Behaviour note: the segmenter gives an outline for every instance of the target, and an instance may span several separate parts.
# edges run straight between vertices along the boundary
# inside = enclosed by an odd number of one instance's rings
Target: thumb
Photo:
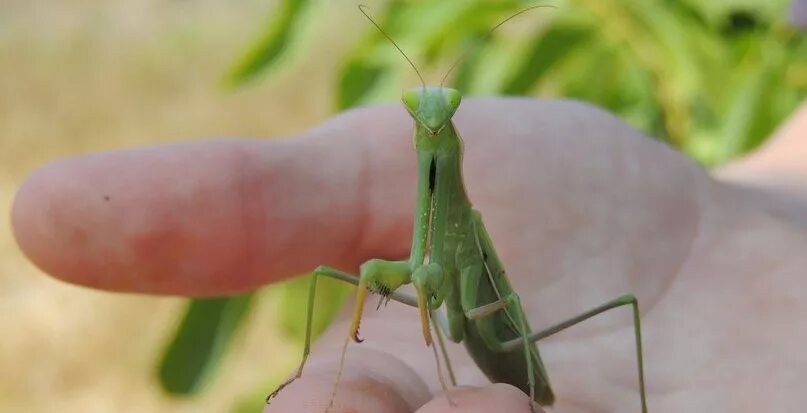
[[[511,385],[498,383],[478,388],[471,388],[467,387],[451,389],[448,397],[444,396],[436,398],[420,408],[417,413],[477,413],[498,412],[531,413],[529,398],[521,391]],[[544,413],[543,409],[535,405],[535,413]]]

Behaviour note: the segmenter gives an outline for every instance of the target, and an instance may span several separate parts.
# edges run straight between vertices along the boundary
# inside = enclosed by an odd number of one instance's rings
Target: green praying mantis
[[[321,266],[314,270],[310,284],[303,358],[295,374],[267,397],[267,402],[286,386],[301,376],[310,351],[314,301],[319,277],[328,277],[358,285],[349,337],[360,343],[359,330],[365,299],[369,291],[418,309],[425,344],[432,347],[436,358],[432,335],[433,328],[453,386],[457,384],[441,336],[457,343],[463,343],[473,360],[491,381],[511,384],[529,395],[531,409],[535,411],[535,405],[551,406],[556,399],[535,342],[611,309],[624,306],[632,307],[641,405],[642,412],[647,413],[639,311],[637,298],[630,294],[623,295],[572,318],[539,331],[532,331],[518,296],[511,285],[482,220],[480,212],[474,209],[466,193],[462,173],[463,143],[451,119],[461,103],[461,94],[456,90],[442,85],[455,65],[444,76],[440,87],[427,87],[416,66],[366,12],[363,5],[360,10],[401,53],[421,79],[421,86],[403,92],[402,102],[415,123],[413,143],[417,154],[418,172],[417,199],[410,256],[407,260],[395,261],[371,259],[361,265],[358,277],[331,267]],[[410,296],[397,290],[408,283],[416,289],[416,296]],[[533,6],[512,15],[495,26],[491,32],[513,17],[540,6]],[[438,374],[445,391],[438,358]]]

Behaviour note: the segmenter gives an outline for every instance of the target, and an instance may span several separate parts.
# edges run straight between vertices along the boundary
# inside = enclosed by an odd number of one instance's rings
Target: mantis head
[[[446,87],[417,87],[404,92],[402,100],[409,113],[418,124],[424,126],[428,131],[430,135],[437,135],[450,121],[461,102],[461,95],[457,90]]]

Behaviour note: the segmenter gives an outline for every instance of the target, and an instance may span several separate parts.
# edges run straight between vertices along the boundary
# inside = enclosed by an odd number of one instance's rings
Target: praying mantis
[[[453,66],[443,78],[440,86],[428,87],[416,66],[366,12],[363,5],[358,9],[390,40],[419,76],[422,85],[403,92],[402,102],[415,124],[413,142],[417,157],[418,170],[417,198],[410,255],[407,260],[393,261],[372,258],[361,265],[358,277],[334,268],[321,266],[313,271],[310,284],[303,358],[295,374],[267,397],[267,403],[286,386],[301,376],[310,352],[314,303],[318,277],[329,277],[356,285],[357,291],[349,336],[354,342],[362,342],[358,332],[368,291],[418,309],[424,343],[433,348],[439,371],[440,366],[432,335],[433,328],[453,386],[456,382],[442,338],[443,334],[451,341],[464,344],[472,359],[491,381],[511,384],[529,395],[531,410],[536,411],[536,405],[551,406],[555,399],[548,376],[535,342],[611,309],[629,305],[632,309],[641,407],[643,413],[647,412],[641,332],[638,300],[631,294],[623,295],[572,318],[539,331],[532,331],[518,295],[513,289],[486,229],[480,212],[473,208],[465,189],[462,172],[463,144],[452,119],[461,102],[461,92],[443,85]],[[416,296],[399,293],[398,288],[408,284],[415,286]],[[492,31],[517,15],[541,6],[533,6],[512,15],[495,26]]]

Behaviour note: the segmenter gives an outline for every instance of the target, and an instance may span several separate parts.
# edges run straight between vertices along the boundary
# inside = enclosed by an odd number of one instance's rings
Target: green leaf
[[[161,385],[168,393],[179,395],[187,395],[195,393],[205,383],[206,379],[218,366],[234,334],[247,315],[253,297],[252,293],[236,296],[191,300],[174,337],[166,349],[159,368],[159,377]]]
[[[536,81],[542,77],[548,69],[581,47],[585,46],[589,41],[593,33],[590,27],[576,26],[555,25],[546,32],[538,35],[533,41],[532,47],[527,51],[520,65],[502,89],[502,93],[510,95],[522,95],[529,91]]]
[[[780,39],[771,38],[756,38],[740,65],[735,65],[734,71],[737,75],[726,112],[723,116],[724,122],[722,129],[723,149],[717,161],[724,162],[742,154],[758,145],[769,136],[792,108],[787,105],[783,108],[776,104],[783,98],[787,101],[787,96],[797,89],[796,85],[788,85],[786,72],[791,62],[793,50],[788,50]],[[779,84],[785,87],[774,87]]]
[[[484,34],[479,34],[469,40],[467,48],[468,52],[455,71],[453,78],[448,80],[449,85],[464,94],[468,94],[471,90],[475,72],[482,62],[482,51],[491,41],[490,37],[484,36]]]
[[[233,402],[229,410],[230,413],[258,413],[263,411],[266,406],[266,399],[269,392],[277,388],[288,379],[290,371],[284,369],[272,368],[267,370],[268,379],[260,382],[249,390],[235,397]]]
[[[304,12],[312,0],[283,0],[275,17],[267,27],[265,32],[234,67],[225,79],[225,83],[230,86],[239,86],[255,78],[278,62],[280,58],[289,47],[294,37],[304,25]]]
[[[358,105],[364,101],[366,97],[371,95],[374,88],[378,86],[382,78],[387,70],[384,66],[364,60],[352,60],[345,68],[342,72],[337,92],[337,106],[339,110],[344,110]]]
[[[418,44],[423,46],[425,53],[425,61],[426,65],[434,64],[442,59],[455,60],[461,57],[463,53],[479,53],[474,48],[488,44],[492,39],[491,28],[500,20],[516,11],[519,7],[518,2],[510,1],[487,2],[483,1],[469,1],[465,2],[442,2],[421,13],[426,17],[414,16],[404,27],[420,24],[420,30],[417,34],[419,40]],[[471,43],[466,45],[467,39],[471,39]]]
[[[230,411],[232,413],[254,413],[261,412],[266,405],[266,388],[262,386],[260,396],[245,396],[240,400],[237,401]]]
[[[264,383],[262,383],[251,392],[243,395],[238,398],[230,409],[229,413],[255,413],[262,412],[266,405],[266,401],[267,391],[282,383],[282,378],[278,383],[270,386]]]
[[[706,19],[714,27],[719,27],[742,15],[752,18],[760,19],[766,22],[770,22],[779,18],[783,18],[792,0],[728,0],[714,1],[692,0],[679,0],[693,9],[702,17]]]
[[[721,155],[717,162],[725,162],[740,154],[750,137],[750,132],[754,125],[755,120],[762,110],[763,99],[766,87],[771,80],[772,71],[767,67],[747,79],[744,85],[740,86],[732,99],[733,103],[726,116],[722,136],[724,142]]]

